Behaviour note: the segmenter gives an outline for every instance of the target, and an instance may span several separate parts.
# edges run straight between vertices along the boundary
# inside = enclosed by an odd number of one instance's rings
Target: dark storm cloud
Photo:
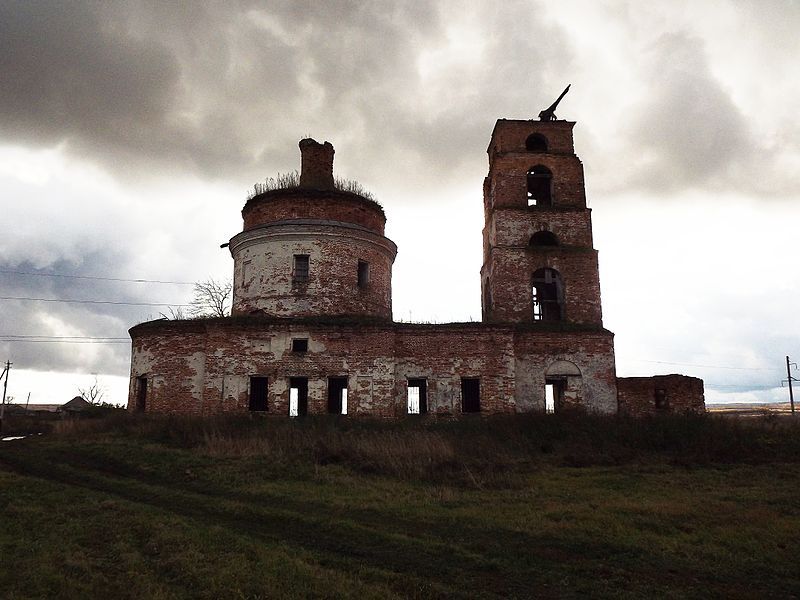
[[[89,140],[101,145],[131,146],[153,126],[153,119],[162,119],[175,97],[179,72],[177,62],[161,46],[116,33],[112,24],[103,24],[85,5],[74,3],[7,2],[0,5],[0,72],[4,84],[0,88],[0,109],[3,115],[2,130],[9,141],[32,141],[44,143],[74,140],[79,143]]]
[[[253,2],[197,3],[4,3],[0,9],[0,99],[0,131],[6,142],[36,144],[67,142],[67,149],[90,156],[118,173],[145,175],[148,170],[189,169],[209,178],[271,176],[273,167],[297,164],[296,140],[307,133],[329,138],[338,146],[350,143],[351,163],[359,164],[378,155],[374,176],[394,172],[399,181],[407,178],[394,167],[400,157],[411,160],[411,167],[454,168],[462,158],[464,147],[483,147],[497,114],[531,116],[563,84],[559,79],[540,95],[536,93],[564,60],[563,42],[557,30],[537,22],[536,4],[527,2],[477,9],[439,3],[286,2],[264,4]],[[471,14],[478,26],[472,42],[483,47],[482,55],[471,65],[456,64],[426,81],[419,74],[420,53],[435,50],[447,37],[453,20]]]
[[[231,43],[212,27],[219,24],[223,32],[234,23],[212,23],[213,13],[209,9],[184,10],[183,30],[170,29],[178,16],[155,10],[152,19],[163,18],[161,23],[150,23],[138,17],[128,6],[85,3],[10,2],[0,5],[0,106],[3,117],[0,128],[7,142],[51,144],[66,141],[70,149],[91,154],[119,171],[128,168],[119,161],[132,161],[134,166],[168,160],[177,165],[202,167],[246,160],[244,144],[236,143],[237,128],[230,123],[236,113],[235,95],[238,78],[251,76],[238,60]],[[290,60],[271,49],[272,65],[292,65]],[[285,86],[292,80],[278,73],[276,78]],[[193,61],[200,61],[206,72],[201,74]],[[219,98],[218,89],[226,89],[228,97]],[[220,101],[220,105],[210,108],[204,103]],[[275,90],[260,90],[275,98]],[[238,35],[247,41],[247,29]],[[255,50],[264,49],[256,43]]]

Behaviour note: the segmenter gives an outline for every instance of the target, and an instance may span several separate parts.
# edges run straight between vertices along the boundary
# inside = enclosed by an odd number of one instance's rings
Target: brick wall
[[[589,249],[568,250],[561,248],[533,251],[495,247],[492,251],[491,260],[484,276],[490,279],[493,308],[489,320],[499,322],[533,322],[532,275],[537,269],[544,267],[555,268],[562,276],[564,295],[564,320],[573,323],[598,325],[602,322],[598,268],[596,251]]]
[[[301,167],[300,186],[304,188],[325,189],[333,189],[334,185],[333,169],[334,149],[330,142],[319,143],[309,137],[298,142],[301,152]]]
[[[490,173],[492,184],[490,188],[490,206],[497,208],[527,208],[527,171],[536,166],[544,166],[552,172],[552,200],[554,208],[585,208],[586,204],[583,168],[579,159],[573,155],[558,155],[528,153],[520,155],[512,155],[494,159]]]
[[[493,212],[492,219],[487,222],[489,243],[493,245],[508,245],[527,248],[533,233],[544,230],[550,231],[556,235],[561,246],[592,247],[591,211],[587,209],[554,211],[550,210],[546,212],[532,208],[520,208],[498,209]]]
[[[705,411],[703,379],[676,374],[647,377],[632,377],[618,378],[617,383],[619,409],[620,413],[636,416],[643,416],[664,413],[688,413]]]
[[[296,222],[248,230],[232,239],[230,247],[234,262],[233,314],[260,312],[270,316],[326,316],[359,315],[392,319],[391,276],[397,246],[383,236],[364,230],[350,228],[328,222]],[[294,255],[308,255],[309,266],[307,279],[301,281],[293,276]],[[367,262],[368,280],[365,285],[358,285],[358,261]]]
[[[548,142],[548,152],[554,154],[574,154],[573,135],[572,131],[576,123],[562,120],[545,122],[529,120],[520,120],[498,119],[492,133],[492,140],[487,151],[491,157],[500,156],[508,152],[518,152],[525,151],[527,137],[532,133],[538,133],[544,136]]]
[[[308,377],[309,413],[327,413],[327,377],[348,377],[349,414],[389,418],[405,415],[408,378],[427,379],[429,413],[461,414],[461,378],[480,379],[480,407],[483,414],[509,413],[544,410],[545,373],[555,362],[570,361],[581,373],[570,400],[574,405],[604,413],[616,412],[616,395],[613,354],[613,336],[605,331],[546,332],[476,323],[440,325],[329,323],[299,319],[275,320],[242,317],[196,321],[152,322],[132,327],[133,351],[129,408],[134,411],[137,378],[146,377],[148,382],[147,411],[192,414],[213,414],[248,411],[250,376],[267,377],[270,413],[288,415],[290,377]],[[291,351],[293,338],[309,339],[308,353]]]
[[[248,201],[242,211],[244,230],[279,221],[302,219],[325,220],[349,223],[361,226],[383,235],[386,218],[381,207],[375,202],[349,192],[333,191],[303,190],[299,188],[291,188],[282,190],[274,190],[257,196]]]

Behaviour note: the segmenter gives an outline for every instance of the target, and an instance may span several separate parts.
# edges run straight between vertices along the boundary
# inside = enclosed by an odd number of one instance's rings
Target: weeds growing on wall
[[[279,173],[274,177],[268,177],[262,182],[255,183],[252,190],[248,194],[248,200],[270,191],[278,190],[300,188],[300,174],[298,170],[286,173]],[[334,189],[345,192],[352,193],[377,203],[373,194],[364,188],[362,184],[354,180],[346,179],[337,177],[334,181]]]

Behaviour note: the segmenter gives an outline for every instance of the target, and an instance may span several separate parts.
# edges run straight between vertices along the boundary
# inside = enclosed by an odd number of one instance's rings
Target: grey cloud
[[[660,38],[645,55],[644,64],[647,74],[647,96],[633,110],[629,131],[629,142],[643,158],[633,181],[654,191],[703,186],[716,187],[747,184],[735,172],[747,168],[747,164],[757,156],[758,144],[751,132],[747,121],[711,72],[701,42],[682,34],[669,34]]]
[[[136,136],[136,125],[163,113],[176,93],[178,70],[175,61],[160,46],[130,39],[121,44],[85,5],[68,3],[12,3],[0,5],[1,72],[4,84],[0,90],[0,101],[4,117],[3,128],[8,134],[48,142],[76,136],[95,137],[108,143],[120,143],[119,133],[125,130]]]
[[[79,265],[61,259],[41,270],[31,262],[0,262],[0,288],[3,296],[35,298],[45,298],[147,302],[155,299],[152,289],[148,289],[142,284],[64,277],[52,277],[35,275],[55,272],[65,275],[83,275],[112,274],[118,266],[118,257],[112,252],[85,253]],[[126,337],[128,326],[146,317],[148,311],[158,318],[158,308],[132,307],[120,305],[40,302],[31,300],[0,300],[3,312],[2,336],[17,335],[55,336],[68,335],[99,337]],[[0,350],[3,356],[12,357],[18,368],[42,370],[100,372],[124,375],[129,365],[129,344],[66,343],[60,342],[0,341]],[[69,328],[67,332],[62,331],[60,323]],[[15,274],[6,271],[24,272],[29,274]]]
[[[246,28],[233,33],[231,19],[216,23],[214,11],[202,8],[185,15],[184,30],[167,28],[176,21],[154,9],[152,17],[164,17],[164,22],[142,32],[141,23],[127,6],[72,3],[17,3],[0,5],[0,77],[5,82],[0,91],[0,110],[4,116],[0,129],[7,141],[52,144],[66,141],[72,150],[92,155],[118,173],[133,169],[158,168],[166,162],[177,168],[209,169],[219,165],[248,163],[247,146],[236,137],[243,131],[236,126],[237,105],[252,102],[252,98],[241,97],[245,79],[253,92],[282,100],[276,89],[290,89],[292,62],[275,47],[264,48],[266,34],[257,37]],[[248,69],[235,53],[237,40],[263,51],[272,61],[252,61]],[[264,80],[281,83],[266,90],[258,83]],[[273,66],[274,74],[262,67]]]
[[[206,178],[239,177],[259,179],[296,164],[296,140],[307,133],[329,138],[338,146],[352,142],[351,165],[375,161],[375,172],[363,175],[401,184],[408,178],[397,165],[420,171],[430,169],[432,178],[457,168],[464,160],[464,148],[483,148],[496,116],[533,116],[540,107],[536,91],[548,88],[540,97],[549,99],[563,82],[549,83],[554,71],[565,65],[565,42],[556,28],[541,23],[534,3],[510,3],[503,8],[445,3],[414,3],[391,6],[362,2],[196,3],[127,4],[53,3],[5,4],[0,17],[0,78],[13,83],[0,91],[0,109],[4,116],[0,131],[8,141],[49,144],[66,140],[71,150],[92,156],[119,175],[137,176],[152,171],[190,170]],[[431,82],[421,81],[417,66],[420,52],[443,39],[452,14],[476,12],[485,55],[473,65],[443,72]],[[426,100],[438,108],[433,115],[420,109]],[[346,175],[359,177],[362,172],[354,167]]]

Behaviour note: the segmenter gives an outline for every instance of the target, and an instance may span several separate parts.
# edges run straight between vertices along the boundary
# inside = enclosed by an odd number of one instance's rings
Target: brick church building
[[[300,184],[267,191],[251,197],[242,210],[244,228],[228,242],[234,263],[232,316],[225,318],[151,321],[131,327],[132,361],[128,407],[133,411],[194,414],[244,413],[249,411],[290,416],[325,413],[387,417],[411,414],[510,413],[558,411],[574,407],[592,412],[645,414],[661,411],[703,411],[703,380],[677,375],[631,378],[616,378],[613,333],[603,328],[597,255],[592,238],[591,210],[587,208],[582,163],[573,150],[573,121],[497,120],[488,149],[489,169],[484,185],[483,265],[481,269],[482,323],[404,324],[392,320],[391,277],[397,246],[384,235],[385,215],[378,203],[335,184],[333,173],[333,146],[302,139]]]

